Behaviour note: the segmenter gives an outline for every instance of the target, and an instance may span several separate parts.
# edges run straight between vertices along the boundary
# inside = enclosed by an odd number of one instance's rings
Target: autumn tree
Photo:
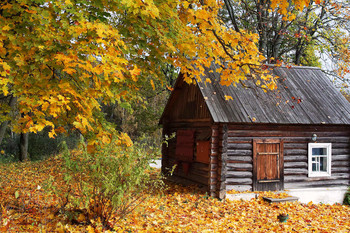
[[[323,0],[309,1],[306,7],[301,11],[293,4],[283,7],[276,7],[276,1],[262,0],[264,1],[240,0],[224,0],[225,6],[221,12],[221,16],[228,27],[233,28],[237,31],[246,30],[259,34],[258,43],[259,51],[265,56],[268,62],[275,63],[279,60],[299,65],[316,66],[321,67],[321,55],[325,58],[325,69],[344,80],[349,71],[349,56],[350,42],[349,38],[350,26],[350,1]],[[329,65],[334,63],[334,67]]]
[[[244,28],[237,30],[224,25],[218,15],[223,2],[212,0],[199,1],[155,0],[136,1],[122,0],[107,1],[67,0],[52,1],[38,0],[24,1],[4,0],[0,4],[0,96],[8,101],[12,98],[16,99],[16,116],[11,118],[11,127],[17,133],[40,132],[46,127],[50,129],[49,135],[53,137],[58,133],[65,132],[69,127],[77,130],[89,138],[89,146],[110,141],[110,132],[112,128],[104,122],[100,111],[102,104],[119,103],[127,103],[138,98],[140,89],[146,84],[153,86],[164,81],[161,69],[163,64],[169,64],[180,69],[185,75],[185,80],[191,84],[194,78],[200,79],[204,67],[216,62],[221,68],[216,71],[221,73],[221,85],[236,84],[247,78],[257,79],[259,85],[263,88],[274,89],[276,85],[274,79],[260,66],[266,58],[259,51],[259,36],[251,30]],[[289,5],[289,0],[271,1],[275,7],[281,9],[281,13],[291,17],[285,12]],[[296,0],[290,3],[299,11],[309,2],[303,0]],[[1,109],[0,123],[7,124],[8,110]],[[119,138],[128,143],[129,139],[124,133]]]

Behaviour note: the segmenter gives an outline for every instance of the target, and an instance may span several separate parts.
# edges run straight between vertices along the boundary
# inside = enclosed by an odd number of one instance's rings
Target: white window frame
[[[331,155],[332,149],[332,144],[330,143],[309,143],[308,146],[308,176],[311,177],[322,177],[331,176],[331,161],[332,153]],[[312,171],[312,149],[314,148],[326,148],[327,154],[327,171]]]

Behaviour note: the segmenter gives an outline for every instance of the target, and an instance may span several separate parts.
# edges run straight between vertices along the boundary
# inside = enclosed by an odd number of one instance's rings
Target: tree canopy
[[[276,8],[273,1],[233,0],[224,0],[225,6],[222,11],[221,16],[228,27],[233,28],[238,32],[243,29],[258,34],[259,38],[258,46],[259,50],[271,64],[280,61],[289,62],[297,65],[316,66],[321,67],[321,62],[324,63],[323,69],[336,76],[344,79],[349,72],[349,55],[350,43],[349,38],[350,26],[349,22],[350,12],[350,3],[348,0],[342,1],[331,0],[317,1],[312,0],[308,2],[306,7],[301,11],[297,9],[295,5],[290,5],[284,9]]]
[[[5,0],[0,3],[0,97],[2,101],[0,123],[11,119],[13,129],[17,132],[38,132],[47,127],[51,129],[49,135],[53,138],[57,133],[66,131],[68,126],[103,142],[109,142],[110,138],[100,112],[101,104],[116,103],[124,104],[139,98],[139,90],[146,84],[156,88],[155,82],[162,83],[161,67],[165,64],[170,64],[181,69],[187,82],[192,82],[193,78],[200,78],[204,66],[209,66],[213,61],[221,66],[218,71],[222,74],[221,85],[236,84],[250,77],[256,80],[256,84],[266,89],[274,89],[276,85],[274,80],[263,66],[266,54],[259,48],[259,32],[241,26],[239,30],[234,27],[227,27],[218,14],[227,1],[205,0],[196,1],[158,0],[62,0],[56,1],[34,0]],[[274,13],[291,21],[296,14],[311,4],[308,0],[272,0],[270,6]],[[2,106],[9,105],[11,98],[16,98],[16,109]],[[120,137],[126,144],[131,142],[123,133]],[[291,7],[293,12],[288,12]]]

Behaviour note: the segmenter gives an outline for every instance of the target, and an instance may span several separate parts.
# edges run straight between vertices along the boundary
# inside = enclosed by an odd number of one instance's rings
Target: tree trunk
[[[2,123],[0,127],[0,146],[2,143],[2,141],[5,135],[7,127],[10,121],[6,121]],[[9,103],[10,108],[12,109],[14,107],[16,100],[16,98],[12,96],[11,97]]]
[[[2,123],[0,127],[0,146],[1,146],[3,138],[4,138],[5,134],[9,121],[6,121]]]
[[[29,160],[28,159],[28,139],[29,133],[21,133],[20,138],[20,152],[19,159],[21,162]]]

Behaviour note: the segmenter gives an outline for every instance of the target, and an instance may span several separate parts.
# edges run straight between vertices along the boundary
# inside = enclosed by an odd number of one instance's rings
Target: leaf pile
[[[335,205],[301,204],[297,202],[268,204],[260,198],[249,201],[222,201],[209,197],[197,187],[185,187],[168,182],[168,188],[155,193],[148,192],[144,194],[145,200],[136,210],[125,218],[118,221],[116,216],[110,220],[115,232],[350,232],[350,206]],[[60,170],[61,161],[58,157],[49,160],[37,163],[0,164],[0,232],[104,232],[102,226],[98,221],[88,224],[83,215],[74,212],[64,213],[58,211],[59,200],[53,195],[49,195],[45,190],[45,182],[53,178],[59,185],[61,177]],[[285,223],[280,223],[276,217],[281,213],[289,213],[289,220]],[[72,217],[76,221],[71,221]]]

